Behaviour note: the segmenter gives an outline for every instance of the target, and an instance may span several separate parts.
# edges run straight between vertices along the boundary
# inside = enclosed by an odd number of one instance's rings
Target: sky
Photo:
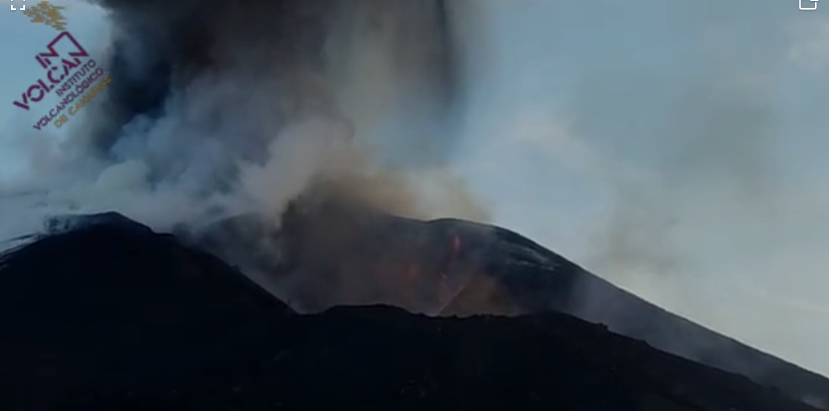
[[[665,1],[466,0],[460,16],[476,22],[467,34],[469,92],[464,102],[462,148],[453,165],[498,224],[520,232],[640,296],[757,347],[829,376],[829,252],[829,191],[824,177],[829,176],[829,15],[829,4],[808,12],[798,10],[797,0]],[[0,107],[0,177],[8,179],[19,173],[21,143],[63,138],[72,121],[63,129],[32,130],[31,126],[57,101],[53,96],[28,113],[11,104],[41,72],[33,57],[56,33],[53,28],[31,23],[19,12],[0,12],[0,45],[7,63],[0,68],[0,96],[8,102]],[[103,56],[110,30],[103,11],[83,2],[64,0],[70,31],[96,56]]]

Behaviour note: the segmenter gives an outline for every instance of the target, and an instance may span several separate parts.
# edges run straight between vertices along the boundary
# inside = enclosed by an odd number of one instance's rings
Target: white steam
[[[179,224],[204,224],[220,210],[223,216],[253,212],[273,216],[276,225],[285,206],[320,176],[347,180],[370,201],[394,213],[420,217],[455,216],[486,220],[486,214],[447,164],[435,162],[408,168],[407,159],[429,157],[430,144],[417,144],[417,140],[452,140],[457,131],[429,114],[430,96],[417,94],[423,87],[398,74],[401,57],[400,40],[388,11],[375,12],[373,2],[364,2],[365,10],[357,8],[334,29],[326,52],[327,71],[290,73],[252,73],[243,65],[218,73],[207,71],[185,88],[170,95],[164,105],[165,115],[158,119],[139,117],[123,128],[113,149],[115,160],[102,160],[88,154],[90,124],[101,121],[99,112],[86,113],[85,124],[77,120],[67,138],[59,139],[48,133],[21,133],[5,145],[17,154],[23,171],[1,187],[3,214],[16,216],[0,222],[0,238],[12,238],[39,230],[43,217],[64,213],[86,213],[115,210],[162,231]],[[249,151],[264,141],[268,150],[249,157]],[[272,67],[281,66],[276,55]],[[429,62],[409,61],[410,66]]]

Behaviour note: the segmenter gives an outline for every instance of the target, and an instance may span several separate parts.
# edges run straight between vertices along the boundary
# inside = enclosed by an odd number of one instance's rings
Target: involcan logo
[[[53,5],[47,2],[42,2],[35,6],[21,10],[23,14],[32,18],[32,23],[41,23],[56,29],[59,33],[46,47],[46,51],[38,53],[35,58],[45,73],[21,94],[19,99],[12,101],[13,105],[27,111],[32,109],[48,95],[54,92],[61,100],[58,104],[50,109],[32,128],[39,130],[53,122],[56,128],[60,128],[87,103],[111,83],[111,79],[70,32],[65,30],[66,20],[61,11],[66,7]]]

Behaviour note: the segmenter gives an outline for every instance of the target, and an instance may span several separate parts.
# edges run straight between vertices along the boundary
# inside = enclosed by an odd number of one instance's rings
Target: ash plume
[[[24,179],[4,188],[2,211],[20,217],[0,224],[3,239],[24,235],[38,229],[44,217],[64,213],[119,212],[157,229],[195,232],[217,221],[254,213],[275,230],[288,206],[303,193],[321,191],[318,187],[333,187],[330,192],[347,193],[343,198],[398,215],[422,218],[448,216],[486,220],[486,212],[450,169],[460,135],[454,132],[455,102],[463,87],[458,78],[452,12],[442,0],[412,2],[404,0],[260,0],[242,3],[186,0],[181,2],[102,0],[92,2],[106,11],[113,27],[105,65],[113,82],[81,115],[84,121],[59,145],[45,137],[24,136],[29,169]],[[267,252],[267,238],[252,238]]]
[[[434,129],[421,128],[419,139],[440,142],[442,147],[417,163],[443,164],[451,153],[452,136],[446,129],[453,90],[451,52],[443,2],[317,1],[279,0],[237,4],[223,2],[187,1],[174,4],[158,2],[102,1],[98,3],[111,12],[117,30],[110,70],[119,80],[100,107],[89,130],[81,135],[82,147],[109,160],[133,157],[139,151],[154,180],[188,177],[198,189],[228,188],[238,176],[240,162],[264,166],[270,158],[268,147],[282,130],[308,127],[300,124],[326,122],[327,130],[314,126],[311,134],[330,134],[322,138],[303,134],[299,139],[359,141],[347,144],[367,150],[372,139],[387,140],[395,135],[377,130],[379,121],[395,110],[406,110],[406,126],[430,122]]]
[[[194,89],[213,89],[216,98],[232,99],[222,108],[238,114],[255,109],[242,120],[249,120],[257,114],[271,114],[279,124],[301,116],[324,114],[337,115],[352,114],[377,115],[378,103],[394,104],[403,91],[421,91],[419,98],[427,100],[441,112],[448,107],[452,94],[452,63],[443,2],[436,1],[412,3],[402,2],[316,0],[310,1],[283,0],[263,1],[243,4],[228,4],[224,2],[188,1],[177,3],[118,1],[99,1],[100,5],[111,11],[117,32],[111,69],[122,81],[111,90],[104,115],[108,118],[109,128],[100,126],[91,133],[96,147],[105,152],[111,152],[120,139],[117,130],[140,116],[154,118],[171,116],[176,110],[167,102],[171,98],[186,99]],[[261,149],[262,141],[241,137],[253,147],[242,147],[248,150]]]
[[[58,148],[38,151],[37,157],[48,156],[51,167],[27,175],[28,180],[7,192],[37,192],[50,198],[39,202],[51,211],[63,208],[89,212],[112,207],[154,226],[195,221],[207,214],[254,211],[278,216],[287,203],[315,181],[334,179],[359,191],[363,200],[388,211],[411,216],[453,215],[484,220],[485,213],[448,169],[458,140],[452,129],[453,103],[457,90],[450,11],[442,1],[316,0],[264,0],[239,4],[216,1],[187,1],[179,2],[104,0],[93,2],[107,11],[114,27],[107,66],[112,78],[118,78],[85,114],[85,122]]]

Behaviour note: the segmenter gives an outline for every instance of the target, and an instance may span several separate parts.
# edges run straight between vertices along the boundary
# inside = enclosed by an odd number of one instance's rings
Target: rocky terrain
[[[51,234],[3,255],[0,265],[0,408],[11,410],[294,410],[360,408],[376,409],[653,410],[814,410],[782,390],[765,387],[748,378],[675,356],[560,311],[513,316],[432,317],[386,306],[338,307],[314,314],[300,314],[223,261],[168,234],[160,234],[114,213],[89,219],[81,224],[53,221]],[[453,223],[427,223],[427,228]],[[455,296],[456,307],[466,298]],[[468,308],[479,303],[469,298]]]
[[[277,294],[287,289],[292,306],[308,313],[343,305],[387,304],[432,316],[466,316],[478,314],[523,315],[553,311],[567,313],[590,322],[605,324],[613,331],[646,342],[659,349],[724,370],[748,376],[765,385],[775,387],[797,398],[806,398],[829,409],[829,380],[673,314],[617,287],[525,237],[503,228],[454,219],[421,221],[372,212],[363,207],[346,207],[342,198],[313,195],[294,204],[294,209],[288,212],[279,231],[259,231],[265,226],[250,215],[222,221],[200,236],[196,242],[231,261],[257,262],[244,268],[245,273],[265,272],[260,282]]]

